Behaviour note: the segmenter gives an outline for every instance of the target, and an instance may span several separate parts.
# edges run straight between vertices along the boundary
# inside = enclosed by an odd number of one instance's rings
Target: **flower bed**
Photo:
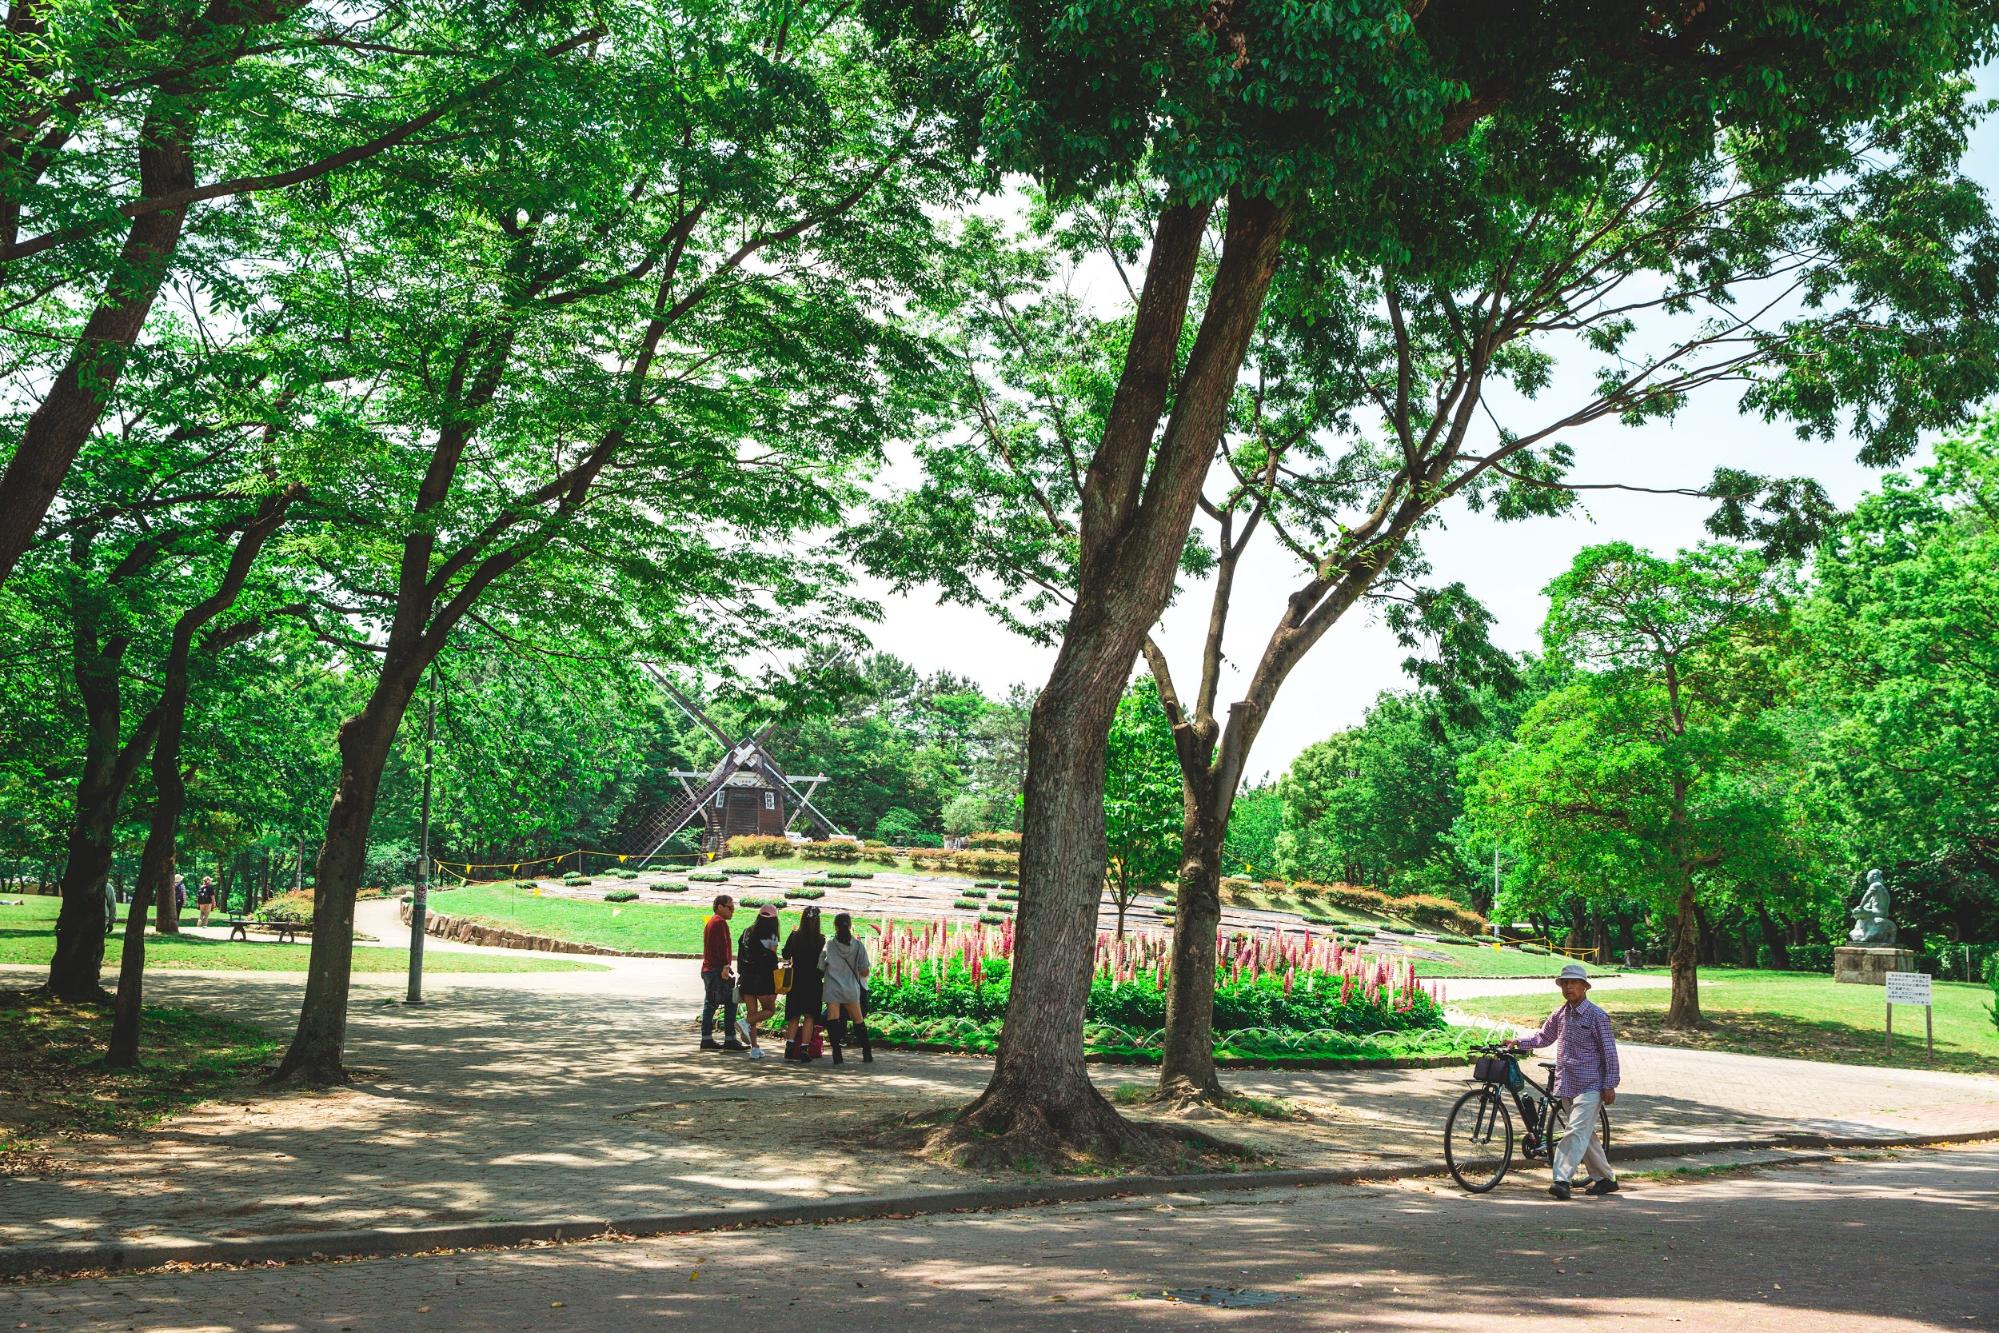
[[[1446,1023],[1432,984],[1415,978],[1413,963],[1375,958],[1323,937],[1219,935],[1214,1020],[1218,1053],[1225,1045],[1239,1057],[1350,1058],[1395,1056],[1400,1048],[1381,1034],[1411,1034],[1403,1044],[1432,1054],[1450,1054],[1465,1045]],[[869,992],[873,1009],[892,1022],[883,1028],[925,1042],[963,1040],[963,1049],[987,1049],[1003,1018],[1010,986],[1013,923],[1004,919],[953,930],[944,922],[919,930],[884,928]],[[1092,1053],[1143,1055],[1162,1039],[1170,948],[1161,938],[1101,934],[1086,1014],[1086,1046]]]

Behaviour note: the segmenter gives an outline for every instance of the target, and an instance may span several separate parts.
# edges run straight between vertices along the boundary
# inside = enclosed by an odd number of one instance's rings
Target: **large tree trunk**
[[[107,919],[106,884],[112,858],[116,816],[120,800],[150,740],[157,712],[142,720],[131,739],[121,746],[122,698],[118,673],[125,643],[121,638],[100,646],[97,619],[84,592],[72,598],[72,668],[86,718],[86,748],[68,838],[67,857],[59,889],[63,900],[58,916],[55,949],[45,991],[64,1000],[100,1000],[106,997],[100,979]]]
[[[1691,1030],[1699,1028],[1702,1022],[1698,990],[1698,926],[1693,880],[1690,872],[1682,870],[1680,894],[1672,924],[1672,943],[1670,955],[1671,995],[1665,1025],[1668,1029]]]
[[[66,865],[59,886],[62,901],[56,927],[56,946],[45,990],[54,997],[73,1001],[106,999],[100,978],[105,942],[106,884],[112,856],[115,818],[122,785],[115,780],[116,751],[103,752],[94,737],[87,749],[68,836]]]
[[[4,582],[33,539],[64,478],[103,413],[165,277],[183,229],[184,209],[164,209],[134,218],[108,284],[65,365],[26,424],[16,450],[0,477],[0,584]],[[193,188],[196,172],[188,148],[196,116],[173,88],[157,91],[139,133],[138,165],[141,195],[156,197]]]
[[[1026,786],[1017,939],[1007,1011],[994,1075],[986,1091],[959,1116],[952,1134],[1002,1134],[1007,1142],[1000,1155],[1068,1148],[1115,1156],[1135,1146],[1133,1132],[1091,1083],[1084,1059],[1082,1031],[1095,950],[1097,910],[1107,856],[1102,798],[1108,728],[1131,658],[1118,665],[1115,653],[1095,655],[1065,650],[1054,677],[1034,706],[1030,731],[1032,751]]]
[[[1164,433],[1152,444],[1168,395],[1209,208],[1171,204],[1160,217],[1124,367],[1081,495],[1081,557],[1075,602],[1053,672],[1033,709],[1024,805],[1021,905],[1008,1010],[993,1081],[945,1133],[944,1142],[971,1156],[1003,1161],[1059,1149],[1117,1153],[1143,1142],[1090,1083],[1083,1057],[1082,1026],[1094,951],[1096,908],[1106,869],[1103,786],[1109,723],[1145,637],[1164,607],[1289,220],[1266,200],[1232,198],[1221,258]]]
[[[339,743],[342,764],[315,873],[312,932],[306,989],[295,1037],[277,1073],[278,1079],[319,1085],[342,1082],[353,938],[354,905],[365,861],[368,834],[384,768],[398,725],[414,690],[414,676],[406,670],[385,670],[366,709],[340,726]]]
[[[190,659],[196,634],[236,601],[255,559],[297,492],[290,489],[266,500],[239,539],[215,591],[182,614],[177,621],[162,675],[162,696],[154,712],[158,729],[151,758],[156,800],[121,952],[120,975],[106,1065],[120,1069],[137,1063],[143,989],[145,904],[150,896],[171,899],[178,829],[185,802],[185,784],[180,761],[190,683]],[[211,649],[227,645],[228,637],[210,639]],[[246,624],[239,638],[255,631]]]
[[[1165,1041],[1157,1097],[1174,1105],[1220,1098],[1225,1094],[1216,1071],[1213,1052],[1213,1019],[1219,921],[1220,852],[1227,819],[1225,798],[1213,782],[1188,787],[1173,937],[1173,957],[1168,986]]]

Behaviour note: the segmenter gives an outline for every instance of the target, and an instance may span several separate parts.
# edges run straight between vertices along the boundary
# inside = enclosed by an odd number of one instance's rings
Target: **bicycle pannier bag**
[[[1508,1082],[1508,1061],[1498,1055],[1484,1055],[1477,1058],[1474,1064],[1474,1078],[1479,1082],[1491,1084],[1500,1084]]]

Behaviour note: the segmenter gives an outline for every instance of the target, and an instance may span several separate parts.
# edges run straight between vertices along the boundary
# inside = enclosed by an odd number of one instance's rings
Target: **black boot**
[[[787,1040],[785,1047],[783,1058],[788,1061],[795,1061],[799,1059],[799,1043],[793,1040]]]
[[[853,1039],[860,1045],[863,1063],[873,1063],[870,1034],[865,1020],[856,1020],[853,1024]]]
[[[836,1065],[844,1063],[843,1042],[845,1020],[836,1018],[829,1021],[826,1028],[828,1040],[831,1050],[832,1062]]]

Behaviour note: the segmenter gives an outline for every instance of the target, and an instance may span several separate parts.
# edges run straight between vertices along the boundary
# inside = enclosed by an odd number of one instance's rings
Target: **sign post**
[[[1933,1014],[1930,976],[1920,973],[1890,971],[1885,975],[1886,1005],[1885,1051],[1892,1052],[1892,1023],[1893,1007],[1897,1004],[1919,1005],[1925,1009],[1926,1031],[1926,1055],[1933,1059]]]

